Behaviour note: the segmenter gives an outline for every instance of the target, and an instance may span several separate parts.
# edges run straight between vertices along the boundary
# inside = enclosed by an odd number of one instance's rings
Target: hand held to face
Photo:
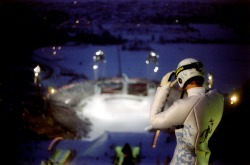
[[[172,82],[171,81],[172,76],[176,75],[175,74],[175,70],[168,72],[162,79],[160,85],[161,86],[167,85],[169,82],[169,85],[172,84],[171,87],[177,82],[176,80]]]

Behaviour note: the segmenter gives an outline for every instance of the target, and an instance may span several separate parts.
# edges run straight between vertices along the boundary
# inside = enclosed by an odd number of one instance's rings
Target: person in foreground
[[[179,164],[200,165],[208,165],[211,152],[208,146],[209,139],[213,134],[220,122],[223,114],[224,104],[224,98],[217,90],[213,89],[206,91],[204,84],[204,68],[202,63],[193,58],[188,58],[181,61],[178,65],[176,70],[168,73],[163,77],[160,85],[157,89],[151,107],[149,117],[150,124],[152,128],[160,130],[161,129],[165,129],[173,127],[175,128],[176,144],[175,150],[170,164],[181,165]],[[170,90],[177,81],[183,92],[187,92],[187,97],[179,99],[173,102],[173,104],[168,107],[164,107],[166,103],[168,95],[170,94]],[[171,78],[174,73],[176,78],[172,83]]]

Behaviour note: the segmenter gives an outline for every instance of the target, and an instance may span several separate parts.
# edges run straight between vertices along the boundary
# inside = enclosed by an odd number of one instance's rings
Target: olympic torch
[[[152,145],[152,148],[156,148],[157,141],[159,137],[160,133],[160,129],[157,129],[155,133]],[[177,82],[177,80],[174,80],[174,81],[170,83],[170,90]],[[169,82],[170,81],[172,76],[176,74],[174,73],[173,72],[169,78]]]

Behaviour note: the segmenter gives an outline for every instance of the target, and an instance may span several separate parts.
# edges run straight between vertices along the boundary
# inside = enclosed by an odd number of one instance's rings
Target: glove
[[[175,70],[168,72],[162,79],[160,85],[161,86],[163,86],[167,84],[171,85],[172,84],[173,87],[173,83],[174,84],[178,81],[173,81],[175,82],[171,83],[171,77],[173,74],[174,76]]]

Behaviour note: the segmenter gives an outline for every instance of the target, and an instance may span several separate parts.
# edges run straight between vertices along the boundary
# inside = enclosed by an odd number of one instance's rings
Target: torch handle
[[[159,128],[158,130],[156,130],[153,141],[152,148],[155,148],[157,143],[157,142],[160,132]]]
[[[157,143],[157,142],[160,132],[159,128],[158,130],[156,130],[153,141],[152,148],[155,148]],[[177,82],[177,80],[174,80],[174,81],[170,83],[170,88],[172,88]],[[174,75],[173,73],[171,76]],[[171,79],[171,78],[170,77],[170,79]]]

